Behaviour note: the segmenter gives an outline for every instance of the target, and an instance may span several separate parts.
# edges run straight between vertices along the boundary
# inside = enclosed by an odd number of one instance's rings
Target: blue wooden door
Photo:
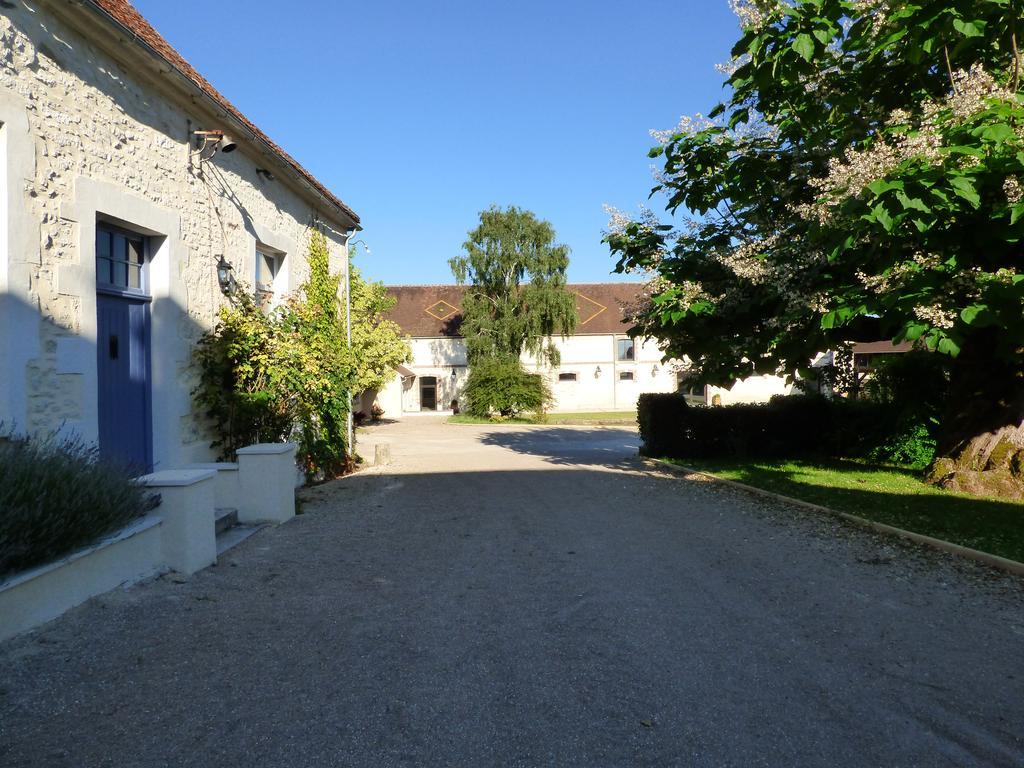
[[[139,288],[121,283],[132,282],[131,277],[123,281],[118,278],[121,272],[128,276],[131,269],[118,270],[119,256],[125,253],[125,238],[120,232],[98,231],[97,349],[99,444],[101,459],[127,465],[141,474],[152,470],[152,431],[150,369],[150,328],[149,297],[145,295],[140,275]],[[114,256],[112,267],[105,264],[111,252]],[[139,249],[141,265],[144,251]]]

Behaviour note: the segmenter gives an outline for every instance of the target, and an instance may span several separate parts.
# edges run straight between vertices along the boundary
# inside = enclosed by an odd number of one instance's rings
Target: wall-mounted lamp
[[[597,366],[597,367],[594,374],[595,378],[599,378],[601,375],[602,371],[600,366]]]
[[[350,242],[349,246],[354,249],[358,245],[362,245],[366,253],[366,255],[371,256],[372,252],[370,248],[366,242],[362,239],[358,239]]]
[[[204,161],[210,160],[216,152],[231,153],[237,149],[237,143],[221,129],[205,131],[196,130],[192,132],[196,149],[190,153],[190,162],[194,159],[197,163],[201,172]]]
[[[217,273],[218,283],[223,294],[230,295],[236,291],[237,284],[233,274],[233,266],[221,255],[217,264]]]
[[[453,365],[451,372],[450,378],[451,378],[452,383],[455,383],[457,379],[457,371],[455,367]]]
[[[659,368],[657,364],[655,364],[652,368],[652,376],[657,376],[659,372]]]

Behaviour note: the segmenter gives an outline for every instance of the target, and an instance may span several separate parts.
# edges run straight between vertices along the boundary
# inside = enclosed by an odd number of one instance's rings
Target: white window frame
[[[278,304],[288,290],[287,271],[287,254],[283,252],[257,242],[255,250],[254,279],[254,286],[257,296],[262,297],[273,306]],[[265,260],[275,262],[276,266],[271,280],[268,282],[261,279]]]
[[[615,339],[615,358],[617,362],[635,362],[637,358],[637,348],[636,341],[629,337],[619,337]],[[630,349],[632,350],[632,354],[628,356],[622,356],[619,350],[621,342],[630,342]]]

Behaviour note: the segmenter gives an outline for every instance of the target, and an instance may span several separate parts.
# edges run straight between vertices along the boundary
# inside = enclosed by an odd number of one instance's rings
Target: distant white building
[[[673,392],[685,387],[685,366],[675,361],[664,362],[662,349],[653,341],[632,340],[627,334],[630,325],[624,318],[623,307],[635,303],[643,286],[637,283],[569,284],[568,289],[575,295],[578,319],[575,334],[566,338],[554,337],[562,358],[559,367],[539,366],[535,359],[524,354],[523,363],[546,377],[555,399],[554,412],[623,411],[634,410],[640,393]],[[390,419],[412,412],[451,411],[458,400],[468,372],[465,341],[460,334],[462,298],[466,288],[452,285],[390,286],[389,293],[397,302],[390,316],[412,340],[413,362],[400,368],[394,380],[379,393],[369,393],[362,404],[365,411],[375,401]],[[710,404],[717,395],[722,403],[767,401],[773,395],[791,392],[781,377],[765,376],[739,382],[730,390],[707,386],[686,392],[691,401]]]

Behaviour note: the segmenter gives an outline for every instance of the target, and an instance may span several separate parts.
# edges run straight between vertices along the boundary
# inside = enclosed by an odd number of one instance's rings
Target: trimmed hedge
[[[907,462],[907,456],[913,455],[915,465],[930,458],[927,431],[917,421],[908,421],[906,410],[896,404],[802,396],[775,397],[768,404],[740,404],[721,407],[690,407],[679,394],[643,394],[638,400],[638,420],[642,441],[642,455],[675,458],[738,458],[761,459],[816,458],[868,458],[881,461]]]

